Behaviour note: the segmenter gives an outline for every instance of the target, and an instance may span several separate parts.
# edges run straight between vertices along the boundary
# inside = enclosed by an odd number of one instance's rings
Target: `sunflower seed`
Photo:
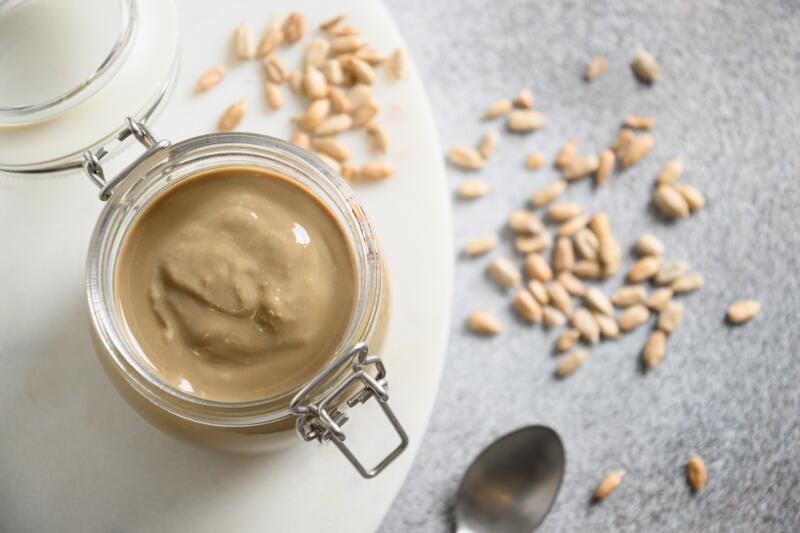
[[[541,324],[543,320],[543,310],[540,304],[527,289],[519,289],[516,293],[512,304],[514,308],[521,317],[533,323]]]
[[[531,170],[534,170],[540,168],[544,165],[544,157],[539,152],[535,152],[528,155],[526,159],[526,167]]]
[[[653,278],[653,282],[658,285],[669,285],[678,278],[686,274],[690,268],[688,263],[684,261],[668,261],[670,262],[663,263],[659,270]]]
[[[256,54],[257,57],[263,57],[268,55],[277,49],[281,45],[284,40],[284,35],[280,18],[276,15],[273,15],[264,36],[257,47]]]
[[[511,100],[507,99],[502,99],[494,102],[487,108],[483,115],[483,119],[492,119],[504,115],[510,111],[513,107]]]
[[[458,185],[458,196],[467,200],[471,200],[489,194],[489,184],[479,178],[468,178],[462,181]]]
[[[392,167],[385,163],[376,161],[365,163],[361,168],[359,174],[363,179],[370,181],[378,181],[390,177],[394,172]]]
[[[531,279],[537,280],[544,283],[553,279],[553,273],[547,261],[539,253],[537,253],[527,255],[524,262],[524,269],[527,276]]]
[[[574,161],[578,142],[577,138],[571,138],[563,145],[554,162],[554,166],[558,169],[564,171],[570,167]]]
[[[517,95],[514,100],[515,105],[521,108],[528,109],[532,109],[534,106],[534,97],[532,92],[528,89],[522,89]]]
[[[532,131],[543,127],[546,123],[546,118],[543,114],[533,110],[516,109],[509,112],[506,125],[509,130],[513,132],[523,133]]]
[[[206,91],[217,85],[223,78],[225,74],[225,68],[220,65],[214,65],[202,74],[197,83],[195,89],[195,93],[201,93]]]
[[[581,333],[581,337],[586,341],[592,344],[596,344],[599,342],[600,334],[600,329],[592,313],[584,307],[579,307],[572,315],[572,321],[573,327]]]
[[[473,170],[477,170],[483,168],[485,165],[485,161],[479,151],[472,148],[457,146],[453,146],[448,151],[448,158],[451,163],[464,169]]]
[[[368,63],[370,66],[377,67],[384,63],[387,59],[387,57],[373,48],[367,47],[363,47],[355,52],[354,56]],[[392,82],[393,80],[393,75],[390,71],[386,73]],[[399,54],[402,54],[402,58],[398,61],[405,61],[405,55],[401,50]],[[401,69],[406,68],[402,64],[399,68]],[[388,69],[390,67],[389,62],[386,63]],[[391,60],[391,56],[389,56],[389,60]],[[396,49],[395,53],[399,52]]]
[[[670,218],[685,218],[689,216],[689,205],[682,195],[672,185],[659,185],[656,190],[653,199],[655,205],[661,213]]]
[[[601,480],[596,489],[593,496],[595,500],[600,501],[606,498],[618,488],[622,481],[625,474],[625,470],[616,470],[608,474]]]
[[[338,59],[334,58],[334,59],[327,60],[319,67],[326,79],[329,85],[341,85],[344,81],[344,75],[341,63]],[[329,87],[329,91],[334,89]]]
[[[291,143],[302,148],[306,149],[310,149],[310,139],[308,135],[302,132],[295,132],[290,140]]]
[[[649,53],[645,51],[641,51],[636,55],[632,64],[632,68],[635,74],[640,81],[650,84],[660,79],[660,69],[654,57]]]
[[[523,254],[537,253],[548,248],[552,245],[552,236],[546,231],[534,236],[518,236],[515,240],[515,248],[518,253]]]
[[[583,297],[585,294],[585,288],[582,282],[569,271],[564,270],[558,274],[557,279],[564,287],[571,296]]]
[[[532,207],[541,207],[550,203],[553,201],[565,191],[567,184],[565,180],[558,180],[542,187],[535,191],[531,200]]]
[[[388,147],[388,138],[383,128],[378,124],[373,122],[368,124],[365,131],[370,145],[373,150],[374,151],[381,154],[386,154]]]
[[[219,131],[224,132],[230,131],[237,127],[243,118],[246,111],[246,99],[243,98],[228,107],[219,119],[217,125]]]
[[[312,66],[310,66],[305,68],[303,76],[303,86],[306,96],[311,99],[324,98],[328,95],[328,85],[325,77],[320,70]]]
[[[234,35],[234,50],[238,59],[252,59],[255,55],[255,45],[254,38],[251,26],[246,22],[242,22],[236,29]]]
[[[557,272],[570,271],[574,268],[575,260],[573,245],[572,241],[567,237],[559,237],[556,242],[553,254],[553,266]]]
[[[533,279],[528,281],[527,287],[539,303],[543,306],[549,304],[549,296],[545,287],[542,283],[537,280]]]
[[[276,84],[282,84],[286,78],[286,71],[284,65],[277,56],[273,54],[269,54],[262,59],[262,65],[265,73],[268,80]]]
[[[314,131],[325,119],[329,114],[331,105],[328,99],[318,99],[316,100],[312,100],[305,112],[300,119],[300,123],[303,128],[309,131]]]
[[[627,149],[621,157],[620,165],[623,169],[631,166],[639,162],[647,155],[654,145],[654,138],[648,134],[643,134],[633,139]]]
[[[733,324],[738,324],[746,322],[752,319],[760,312],[761,306],[760,302],[751,299],[737,302],[728,308],[727,313],[727,320]]]
[[[692,212],[701,209],[705,204],[705,199],[702,193],[696,188],[687,184],[677,183],[673,186],[684,199]]]
[[[406,55],[403,49],[397,48],[389,57],[386,67],[390,80],[395,81],[401,80],[406,76],[407,66],[407,62]]]
[[[628,285],[620,288],[611,296],[611,301],[615,306],[622,307],[628,307],[643,302],[646,297],[646,291],[641,285]]]
[[[615,319],[611,316],[595,312],[593,314],[594,318],[598,325],[600,332],[602,338],[611,339],[615,338],[619,336],[619,328]]]
[[[613,237],[608,237],[600,241],[599,252],[599,257],[602,268],[602,277],[607,278],[617,273],[621,263],[621,250],[619,244]]]
[[[670,300],[659,314],[656,327],[668,334],[673,332],[679,325],[682,320],[684,312],[684,308],[682,303]]]
[[[478,147],[478,151],[484,158],[488,158],[493,154],[500,139],[500,133],[496,130],[489,130],[481,140]]]
[[[348,160],[350,157],[350,151],[340,142],[331,137],[317,137],[312,142],[313,149],[326,154],[341,162]]]
[[[576,233],[573,237],[573,243],[576,251],[581,258],[594,261],[598,259],[598,252],[600,244],[595,234],[587,228],[583,228]]]
[[[640,256],[658,256],[662,254],[664,250],[664,246],[658,238],[651,234],[645,234],[640,235],[640,236],[634,247],[634,251]]]
[[[340,14],[331,18],[320,24],[319,29],[323,31],[331,31],[334,27],[338,26],[341,21],[346,18],[346,14]]]
[[[670,301],[673,295],[673,290],[669,287],[662,287],[652,292],[647,298],[644,303],[650,309],[654,311],[662,311]]]
[[[332,55],[340,55],[354,52],[360,48],[366,43],[357,35],[344,35],[342,36],[337,36],[332,39],[330,43],[330,51]]]
[[[550,205],[547,211],[547,215],[549,220],[555,223],[560,223],[583,213],[583,209],[580,204],[572,202],[563,202]]]
[[[521,282],[521,276],[519,271],[515,265],[506,257],[500,256],[492,260],[488,267],[489,275],[499,286],[507,288],[520,286]]]
[[[605,72],[607,68],[608,64],[606,59],[602,56],[595,56],[591,61],[587,67],[584,73],[584,77],[586,81],[591,81],[595,79]]]
[[[556,281],[548,285],[547,288],[550,306],[551,305],[562,312],[565,316],[569,317],[572,313],[572,303],[571,298],[565,289],[560,283]]]
[[[647,368],[652,369],[656,367],[662,360],[665,352],[665,348],[666,336],[664,332],[660,330],[651,332],[645,345],[642,352],[642,361]]]
[[[320,136],[329,135],[334,135],[350,129],[352,122],[352,118],[346,114],[335,114],[325,118],[314,131],[315,134]]]
[[[302,71],[298,70],[292,70],[287,76],[287,82],[291,91],[296,94],[301,94],[303,91],[303,75]]]
[[[318,67],[322,66],[327,58],[330,48],[330,44],[328,40],[317,37],[309,42],[304,53],[304,67]]]
[[[679,177],[683,172],[684,166],[682,158],[674,158],[666,163],[662,168],[659,173],[656,180],[656,185],[670,185],[676,182]]]
[[[643,304],[636,304],[627,308],[618,316],[617,320],[620,331],[625,332],[630,331],[640,326],[647,321],[650,315],[649,311]]]
[[[705,487],[707,480],[707,471],[703,459],[696,455],[692,455],[689,459],[686,466],[687,474],[687,478],[690,485],[695,492],[701,492]]]
[[[587,304],[596,311],[608,316],[612,316],[614,312],[613,306],[607,295],[597,288],[592,288],[587,291],[585,299]]]
[[[474,238],[467,242],[464,247],[464,254],[471,257],[482,255],[497,247],[498,239],[496,235],[487,235]]]
[[[633,115],[629,115],[625,117],[623,122],[624,126],[633,129],[639,129],[648,130],[652,129],[655,125],[655,119],[651,117]]]
[[[290,44],[294,44],[302,38],[305,32],[305,20],[302,13],[292,12],[287,18],[283,25],[283,32],[286,42]]]
[[[545,231],[545,227],[536,215],[528,211],[522,210],[514,210],[511,214],[508,220],[508,225],[514,232],[519,233],[533,235],[539,234]]]
[[[556,376],[563,379],[569,376],[582,366],[588,356],[588,350],[577,350],[571,354],[560,358],[555,371]]]
[[[329,86],[328,95],[328,100],[330,101],[331,107],[334,113],[346,113],[350,112],[351,108],[350,102],[347,96],[339,89],[335,87]]]
[[[573,268],[574,275],[582,279],[600,279],[603,273],[603,270],[599,262],[594,261],[590,261],[584,259],[576,262]]]
[[[653,256],[646,256],[636,261],[629,270],[627,274],[628,281],[632,283],[638,283],[654,276],[658,272],[661,263],[660,258]]]
[[[552,306],[548,305],[543,308],[543,320],[546,327],[551,328],[559,327],[564,325],[567,320],[563,313]]]
[[[368,100],[353,110],[351,114],[353,122],[352,125],[353,129],[359,128],[367,124],[379,113],[380,109],[377,103],[372,100]]]
[[[470,330],[481,335],[496,335],[502,331],[502,325],[498,319],[493,315],[486,311],[480,310],[475,310],[469,315],[467,323]]]
[[[563,178],[569,181],[574,181],[588,176],[595,173],[598,169],[599,165],[599,159],[597,155],[591,154],[585,154],[575,158],[568,168],[564,171]]]
[[[626,152],[633,140],[634,136],[632,130],[625,128],[621,128],[610,148],[618,158]]]
[[[602,185],[606,183],[613,169],[615,161],[615,156],[613,151],[609,149],[603,149],[598,156],[598,166],[595,175],[596,182],[598,185]]]
[[[672,283],[671,287],[675,294],[683,294],[695,291],[703,286],[704,282],[703,278],[699,273],[692,274],[683,276]]]
[[[268,81],[264,83],[264,90],[265,98],[268,104],[271,109],[275,110],[279,109],[282,105],[283,100],[280,91],[279,86],[271,82]]]
[[[580,332],[575,329],[571,328],[565,330],[560,334],[555,343],[555,352],[562,353],[572,349],[579,339],[580,337]]]
[[[356,80],[356,81],[364,84],[371,85],[375,82],[375,73],[372,67],[365,61],[354,56],[350,56],[346,61],[342,61],[342,67],[347,71],[351,72]]]
[[[599,241],[601,241],[612,238],[612,234],[609,219],[607,214],[603,212],[597,212],[592,215],[589,221],[588,225],[591,231],[595,234]]]
[[[558,231],[558,236],[571,236],[583,228],[588,224],[589,218],[584,215],[579,215],[571,218],[559,226]]]

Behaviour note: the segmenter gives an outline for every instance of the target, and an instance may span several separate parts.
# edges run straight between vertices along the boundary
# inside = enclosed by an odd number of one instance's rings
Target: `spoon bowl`
[[[563,478],[565,463],[565,452],[560,438],[554,430],[544,426],[527,426],[500,437],[481,452],[468,468],[458,488],[455,507],[456,531],[460,533],[530,533],[541,524],[554,502]]]

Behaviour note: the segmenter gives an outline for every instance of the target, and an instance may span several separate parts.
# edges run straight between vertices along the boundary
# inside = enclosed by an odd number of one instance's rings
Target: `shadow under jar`
[[[237,452],[263,452],[299,441],[293,429],[304,439],[334,443],[365,478],[377,475],[407,447],[408,439],[389,406],[385,368],[377,354],[382,348],[388,316],[388,287],[380,249],[367,217],[350,189],[329,167],[309,153],[280,140],[257,134],[232,133],[205,135],[173,144],[157,140],[146,127],[129,120],[132,133],[148,150],[115,178],[107,178],[88,152],[86,168],[107,203],[95,227],[88,254],[86,282],[93,341],[102,366],[121,394],[144,418],[167,433],[202,446]],[[346,272],[340,272],[341,286],[325,289],[327,310],[344,301],[340,314],[330,325],[312,322],[322,319],[306,295],[299,295],[288,314],[295,320],[293,337],[286,343],[267,342],[258,334],[270,335],[281,329],[269,321],[275,310],[255,302],[236,325],[247,328],[246,357],[238,359],[226,353],[225,311],[216,297],[233,282],[238,299],[232,307],[242,307],[241,296],[260,291],[258,298],[277,298],[275,291],[264,294],[267,283],[242,287],[235,273],[238,251],[251,263],[244,270],[264,276],[275,264],[257,262],[271,254],[255,253],[260,241],[269,247],[270,221],[258,220],[260,231],[237,243],[237,217],[259,216],[234,198],[228,204],[234,211],[215,220],[224,226],[221,248],[209,249],[203,240],[214,217],[215,203],[206,201],[222,182],[243,188],[250,199],[263,195],[267,213],[279,209],[291,219],[293,204],[307,210],[317,208],[330,222],[325,251],[310,268],[324,267],[332,257],[348,257]],[[400,444],[371,469],[364,466],[347,447],[342,426],[348,419],[347,409],[372,399],[378,402],[400,438]],[[158,216],[174,239],[158,243],[173,263],[167,264],[146,260],[154,254],[146,238],[159,232],[147,223]],[[316,351],[291,350],[304,336],[302,321],[312,321],[309,335],[324,333],[331,337]],[[168,225],[194,215],[193,202],[197,203],[196,226],[186,235]],[[198,315],[181,311],[180,302],[212,319],[208,332],[194,322]],[[285,226],[280,231],[294,231],[298,245],[309,238],[304,227]],[[290,251],[281,280],[292,275],[293,262],[304,258]],[[170,341],[185,342],[183,354],[164,353]],[[352,298],[330,299],[340,289],[352,291]],[[202,262],[210,258],[210,271],[202,271]],[[277,205],[276,196],[284,196],[285,205]],[[164,278],[176,292],[170,297]],[[155,317],[141,317],[150,308]],[[305,280],[293,286],[302,291]],[[270,367],[271,356],[281,359]],[[278,250],[289,246],[275,241]],[[319,277],[328,283],[336,277]],[[214,388],[221,378],[224,388]],[[305,360],[292,362],[295,355]]]

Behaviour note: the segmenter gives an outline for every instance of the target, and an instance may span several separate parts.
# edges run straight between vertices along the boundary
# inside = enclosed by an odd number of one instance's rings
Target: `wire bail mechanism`
[[[126,125],[116,137],[120,143],[132,135],[147,149],[114,177],[107,180],[100,161],[109,154],[103,146],[95,152],[87,151],[83,153],[84,161],[83,168],[92,182],[100,189],[99,197],[101,201],[107,201],[113,193],[113,188],[129,174],[136,166],[156,152],[170,145],[170,141],[165,139],[159,141],[145,123],[136,120],[130,117],[125,117]]]
[[[298,392],[289,405],[291,413],[297,416],[296,429],[299,435],[305,440],[332,441],[364,478],[373,478],[382,471],[404,451],[408,444],[408,437],[388,403],[389,397],[387,387],[386,370],[379,356],[369,356],[367,344],[358,343],[349,351],[340,356]],[[391,423],[401,440],[400,444],[371,469],[367,470],[345,443],[346,436],[341,427],[349,420],[347,415],[336,407],[356,382],[360,382],[364,387],[347,399],[346,404],[351,408],[358,404],[362,404],[374,397]],[[348,377],[314,404],[309,398],[316,389],[335,373],[350,364],[352,372]],[[368,373],[369,367],[374,367],[376,373],[374,377]]]

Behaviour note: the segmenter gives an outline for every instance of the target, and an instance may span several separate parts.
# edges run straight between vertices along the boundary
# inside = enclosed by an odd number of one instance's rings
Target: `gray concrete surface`
[[[656,371],[643,375],[637,361],[648,327],[594,349],[585,367],[565,382],[553,381],[551,346],[556,335],[519,323],[508,309],[508,299],[483,278],[487,259],[457,260],[452,327],[445,372],[434,415],[414,467],[380,530],[384,533],[449,531],[453,495],[462,471],[480,449],[498,435],[527,423],[546,423],[560,431],[566,443],[568,466],[560,497],[541,531],[800,531],[800,336],[798,294],[800,159],[800,3],[789,1],[587,1],[387,0],[424,78],[444,146],[474,143],[491,126],[476,119],[489,102],[529,86],[535,91],[537,107],[549,115],[547,128],[530,136],[506,136],[482,175],[495,187],[490,196],[470,204],[453,203],[456,247],[474,235],[500,229],[509,210],[522,205],[534,188],[555,178],[550,168],[531,173],[522,168],[524,153],[535,148],[551,158],[567,137],[578,136],[583,151],[596,151],[609,144],[623,115],[636,112],[657,117],[655,148],[644,162],[594,191],[588,182],[572,186],[564,197],[610,213],[614,231],[626,249],[643,230],[657,234],[667,245],[666,258],[687,259],[706,279],[704,290],[683,299],[687,310],[683,325],[669,340],[666,359]],[[654,176],[664,162],[677,154],[686,157],[685,180],[706,192],[708,207],[689,220],[668,224],[647,207]],[[495,339],[479,339],[463,332],[464,315],[477,306],[498,312],[507,330]],[[628,64],[639,47],[649,49],[660,61],[664,80],[649,88],[635,82]],[[733,329],[722,321],[728,304],[747,296],[761,299],[764,309],[754,322]],[[693,452],[706,458],[709,477],[706,492],[692,496],[685,481],[684,463]],[[628,471],[620,490],[599,506],[587,503],[602,473],[618,467]],[[580,80],[586,61],[596,53],[607,56],[609,72],[590,86]],[[464,173],[450,168],[449,179],[454,188]],[[507,238],[499,253],[511,253]],[[619,278],[603,285],[615,289]]]

